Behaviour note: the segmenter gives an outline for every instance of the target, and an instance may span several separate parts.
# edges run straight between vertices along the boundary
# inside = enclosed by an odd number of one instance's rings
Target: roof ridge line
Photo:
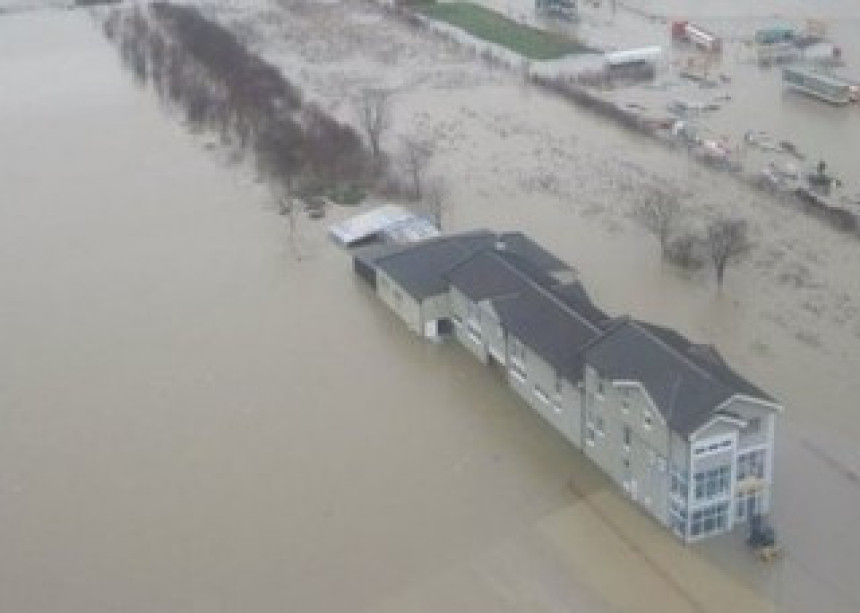
[[[710,380],[716,381],[721,386],[730,392],[734,391],[721,378],[717,377],[712,373],[695,362],[660,338],[641,326],[640,324],[653,325],[660,325],[647,322],[641,322],[631,318],[630,322],[655,341],[663,348],[677,356],[688,365]],[[678,332],[670,328],[667,329],[680,335]]]
[[[601,329],[593,324],[569,305],[556,296],[550,291],[538,283],[527,274],[502,257],[497,258],[508,268],[520,277],[524,279],[528,284],[555,304],[595,331],[599,331]],[[491,249],[494,255],[498,255],[495,249]]]
[[[441,275],[448,283],[450,286],[450,274],[454,272],[458,268],[464,265],[468,262],[472,260],[480,254],[492,249],[492,247],[483,247],[474,250],[461,260],[449,268]],[[498,234],[490,231],[486,231],[496,239]]]
[[[582,351],[583,353],[595,345],[613,335],[622,327],[624,323],[629,323],[630,319],[628,315],[623,315],[607,320],[612,323],[606,330],[597,329],[601,333],[583,346]]]
[[[485,233],[488,237],[495,236],[494,232],[479,229],[466,231],[455,234],[445,234],[426,238],[415,242],[396,245],[399,249],[392,253],[383,256],[376,261],[380,262],[403,255],[429,245],[436,244],[454,242],[455,246],[460,248],[463,253],[463,258],[440,275],[447,278],[447,274],[479,253],[481,250],[472,251],[460,245],[455,241],[472,238],[478,238]]]

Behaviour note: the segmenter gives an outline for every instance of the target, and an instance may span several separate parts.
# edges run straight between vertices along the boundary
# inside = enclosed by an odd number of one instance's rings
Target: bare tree
[[[707,237],[708,248],[717,276],[718,287],[722,287],[726,267],[731,261],[736,261],[750,249],[751,244],[748,238],[748,228],[746,220],[721,217],[711,222],[708,228]]]
[[[293,256],[297,261],[301,261],[302,257],[299,242],[299,207],[293,195],[291,183],[287,182],[273,188],[273,196],[278,210],[278,214],[286,217],[288,226],[288,239]]]
[[[443,177],[437,176],[427,181],[427,184],[424,191],[424,200],[436,226],[440,230],[442,230],[443,224],[443,215],[447,207],[448,187],[446,182]]]
[[[658,239],[661,249],[661,257],[665,258],[668,252],[671,237],[677,226],[682,212],[679,198],[676,192],[658,188],[650,188],[645,190],[635,206],[635,216],[641,225]]]
[[[380,139],[384,131],[391,127],[391,90],[372,88],[363,88],[353,100],[353,108],[361,128],[366,135],[369,143],[374,161],[378,164],[381,154]]]
[[[426,166],[432,156],[432,149],[429,144],[421,141],[415,138],[407,137],[402,137],[402,152],[401,163],[412,184],[413,198],[417,201],[422,199],[422,180]]]

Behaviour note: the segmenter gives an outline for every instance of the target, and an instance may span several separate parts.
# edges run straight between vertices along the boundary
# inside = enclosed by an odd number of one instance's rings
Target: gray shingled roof
[[[731,369],[714,346],[693,343],[674,330],[654,324],[645,322],[637,322],[643,327],[690,360],[720,380],[735,392],[770,402],[776,401],[762,390]]]
[[[355,254],[384,271],[417,300],[446,292],[450,284],[475,302],[490,299],[505,328],[565,376],[575,381],[580,378],[584,359],[609,379],[637,381],[643,385],[670,426],[683,435],[689,434],[708,421],[718,406],[737,393],[772,402],[770,397],[729,368],[713,347],[695,344],[668,328],[624,318],[613,320],[593,304],[580,283],[561,284],[554,274],[573,270],[520,233],[496,234],[483,230],[426,240],[416,244],[395,247],[379,246]]]
[[[448,283],[444,276],[451,268],[468,259],[477,251],[491,247],[497,238],[495,234],[485,230],[470,232],[430,239],[409,245],[405,248],[394,253],[375,259],[373,263],[377,268],[383,271],[411,296],[419,301],[428,297],[444,293],[448,290]]]
[[[478,253],[451,270],[446,274],[451,286],[459,290],[474,302],[478,302],[485,299],[520,293],[528,289],[529,283],[526,277],[506,262],[490,249]]]
[[[561,273],[574,273],[573,269],[519,231],[499,234],[492,249],[485,249],[450,271],[447,276],[451,284],[474,301],[478,301],[522,292],[535,283],[543,287],[552,287],[558,285],[559,281],[554,275]]]
[[[628,380],[642,383],[666,420],[673,429],[684,435],[688,435],[707,422],[720,404],[739,393],[770,402],[769,397],[731,370],[713,349],[693,344],[676,332],[654,325],[626,319],[620,321],[586,351],[586,361],[603,376],[615,380]]]
[[[371,243],[355,247],[351,247],[349,250],[352,257],[368,266],[375,268],[378,261],[384,258],[401,252],[413,246],[409,244],[389,243]]]
[[[556,286],[551,289],[552,294],[578,314],[594,325],[602,325],[609,321],[610,317],[604,312],[593,304],[590,298],[581,283],[577,281],[572,283]]]
[[[599,337],[602,331],[556,298],[545,292],[538,289],[529,289],[521,294],[495,300],[492,303],[504,327],[530,349],[545,360],[562,375],[575,382],[581,380],[584,348],[591,342]]]
[[[546,273],[553,273],[573,270],[569,264],[561,260],[521,232],[506,232],[499,235],[497,243],[504,246],[502,250],[515,256],[536,269]]]

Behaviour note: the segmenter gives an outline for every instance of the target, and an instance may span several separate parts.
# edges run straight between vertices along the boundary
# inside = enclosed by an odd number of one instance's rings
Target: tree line
[[[151,3],[148,8],[114,9],[104,21],[105,34],[117,44],[123,62],[141,84],[150,84],[161,99],[182,112],[186,121],[192,128],[214,130],[222,141],[253,153],[259,170],[285,192],[287,199],[296,189],[313,190],[362,181],[375,166],[376,144],[372,155],[364,146],[360,135],[353,128],[334,119],[315,104],[305,102],[300,90],[286,79],[279,69],[248,50],[233,33],[201,14],[197,8],[160,1]]]
[[[683,212],[680,196],[676,191],[659,188],[644,188],[634,206],[634,214],[639,223],[659,241],[662,258],[688,270],[700,269],[708,259],[713,266],[718,286],[722,287],[726,270],[729,265],[737,262],[748,253],[752,246],[749,236],[749,228],[746,220],[721,214],[708,223],[703,236],[682,224]]]

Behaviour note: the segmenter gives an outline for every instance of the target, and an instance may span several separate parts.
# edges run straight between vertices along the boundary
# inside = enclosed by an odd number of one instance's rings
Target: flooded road
[[[657,45],[663,49],[655,85],[625,86],[605,94],[614,101],[646,112],[648,117],[666,117],[668,104],[678,100],[693,104],[715,104],[720,110],[684,118],[705,137],[724,141],[732,147],[742,148],[745,132],[764,132],[776,142],[791,142],[807,158],[800,162],[792,156],[751,157],[743,160],[749,172],[758,173],[771,158],[782,164],[787,162],[808,169],[823,158],[835,176],[845,183],[845,195],[860,212],[860,177],[856,177],[856,153],[860,139],[860,109],[859,105],[835,106],[784,88],[780,66],[761,68],[755,62],[755,50],[740,41],[750,40],[758,28],[786,26],[803,32],[807,19],[818,19],[824,24],[827,36],[842,52],[845,74],[860,79],[860,6],[850,0],[823,0],[813,3],[790,0],[773,0],[750,7],[748,2],[730,0],[717,3],[697,3],[684,0],[621,0],[614,14],[609,0],[604,0],[597,8],[586,2],[581,3],[581,20],[574,22],[535,18],[532,0],[476,0],[481,4],[502,12],[517,20],[533,22],[545,28],[571,33],[600,50],[621,50]],[[687,46],[673,44],[670,33],[671,20],[690,20],[713,31],[725,41],[723,53],[710,57]],[[708,64],[707,72],[716,82],[714,87],[704,88],[679,76],[679,69],[691,61],[698,67]],[[726,75],[730,83],[719,82],[718,75]]]
[[[759,259],[730,272],[726,295],[661,268],[652,243],[625,217],[625,188],[655,171],[746,198],[734,187],[625,134],[496,74],[484,74],[452,53],[446,72],[398,95],[397,130],[442,132],[431,172],[451,172],[450,227],[521,228],[577,266],[596,299],[613,313],[632,312],[716,342],[729,359],[788,406],[779,434],[775,517],[789,555],[772,569],[754,564],[737,536],[686,549],[631,506],[579,454],[527,409],[491,374],[454,345],[428,345],[411,336],[352,275],[348,260],[325,239],[323,226],[302,222],[302,262],[293,259],[284,222],[273,211],[266,191],[243,166],[227,166],[160,108],[152,93],[137,90],[88,16],[72,11],[0,16],[0,285],[0,610],[12,612],[171,611],[798,611],[856,611],[860,605],[854,570],[860,558],[860,537],[852,524],[860,498],[857,482],[859,421],[852,401],[860,392],[854,319],[841,328],[831,321],[832,309],[816,316],[821,346],[800,342],[793,332],[807,323],[791,296],[828,303],[836,289],[856,299],[855,244],[832,238],[816,225],[776,219],[765,204],[748,202],[757,222],[798,248],[827,241],[813,276],[818,286],[790,291],[773,283]],[[537,190],[531,179],[547,169],[558,173],[558,191]],[[395,81],[424,60],[415,52],[385,75]],[[334,67],[314,94],[330,94],[340,68]],[[608,171],[596,180],[594,169],[620,167],[631,176]],[[790,317],[783,326],[766,317],[781,311]],[[777,268],[795,256],[786,246]]]

